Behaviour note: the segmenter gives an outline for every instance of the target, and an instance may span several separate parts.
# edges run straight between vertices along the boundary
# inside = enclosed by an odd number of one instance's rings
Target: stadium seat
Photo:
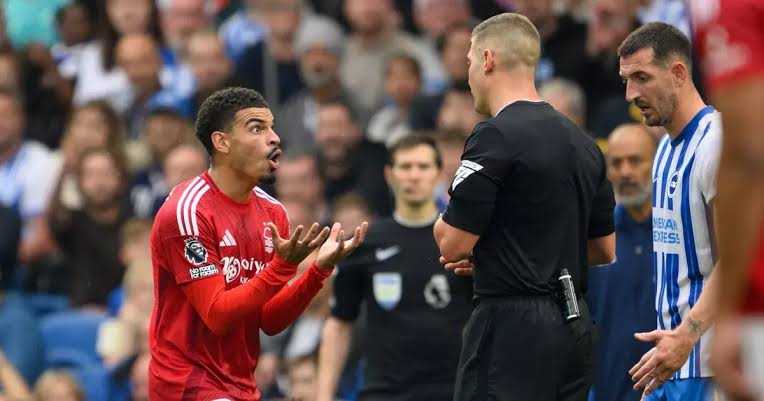
[[[99,326],[106,318],[105,314],[89,311],[65,311],[50,315],[42,319],[40,325],[42,334],[46,349],[46,360],[49,367],[58,367],[85,368],[100,364],[100,358],[96,350],[96,344]]]

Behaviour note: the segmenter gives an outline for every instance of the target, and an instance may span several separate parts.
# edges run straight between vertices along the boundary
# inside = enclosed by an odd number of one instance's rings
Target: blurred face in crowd
[[[115,202],[119,201],[120,194],[123,184],[123,177],[117,165],[116,161],[111,155],[104,151],[100,151],[86,154],[80,162],[79,179],[79,186],[86,204],[90,207],[98,209],[113,206]]]
[[[470,93],[454,90],[447,92],[437,117],[437,128],[444,130],[452,130],[462,132],[466,137],[483,117],[475,111],[473,104],[474,102]]]
[[[513,8],[513,12],[524,15],[535,25],[540,25],[546,23],[549,19],[554,18],[553,0],[513,0],[512,4]]]
[[[344,227],[358,227],[365,221],[371,221],[372,217],[366,208],[361,203],[347,203],[340,207],[336,207],[333,213],[333,220],[340,223]]]
[[[656,148],[656,143],[648,132],[642,126],[635,124],[618,127],[609,137],[607,158],[608,170],[608,177],[613,185],[615,194],[619,202],[627,207],[636,207],[650,202],[652,179],[651,175],[653,159]]]
[[[86,10],[82,4],[78,3],[73,3],[67,6],[62,16],[62,20],[58,26],[58,32],[64,44],[71,46],[86,41],[89,37],[91,33],[91,22]]]
[[[68,374],[47,372],[43,374],[38,381],[35,389],[35,393],[40,400],[51,401],[82,401],[81,391],[73,378]]]
[[[164,160],[163,169],[165,175],[165,179],[168,188],[173,188],[181,183],[198,175],[205,171],[209,166],[209,161],[206,153],[196,147],[189,145],[180,145],[173,149]]]
[[[416,61],[406,57],[399,57],[391,60],[388,64],[386,74],[385,87],[387,94],[391,97],[398,107],[406,109],[410,106],[416,96],[419,92],[421,85],[421,80],[416,69]]]
[[[277,38],[288,39],[293,38],[299,25],[301,17],[301,5],[299,0],[260,0],[256,2],[255,8],[259,17],[269,29],[271,34]]]
[[[459,23],[464,23],[469,20],[470,14],[469,5],[467,0],[414,0],[414,7],[415,13],[414,17],[419,28],[428,34],[433,37],[438,37],[445,33],[449,27]]]
[[[280,139],[273,129],[274,118],[270,109],[262,107],[251,107],[242,109],[235,113],[231,126],[227,133],[217,131],[212,134],[213,143],[216,148],[216,156],[225,156],[225,162],[231,169],[257,183],[272,183],[275,179],[275,172],[279,168],[280,146]]]
[[[436,163],[436,157],[435,150],[430,146],[423,144],[408,148],[397,149],[392,156],[392,166],[385,166],[385,177],[396,195],[397,203],[401,202],[410,207],[420,207],[433,201],[433,195],[441,170]]]
[[[23,111],[18,99],[9,94],[0,94],[0,155],[4,154],[12,149],[21,142],[25,123],[24,118]]]
[[[20,90],[20,73],[18,61],[11,53],[0,54],[0,87],[15,91]]]
[[[177,115],[168,113],[151,114],[146,120],[143,136],[153,157],[158,161],[162,161],[172,149],[184,142],[190,135],[189,126],[187,122],[181,117]]]
[[[322,88],[338,81],[338,57],[321,44],[314,44],[305,51],[300,60],[301,75],[303,80],[308,88],[315,89]]]
[[[350,151],[361,139],[361,135],[346,106],[339,104],[326,104],[319,106],[318,117],[318,125],[316,133],[316,142],[323,157],[330,162],[342,162]]]
[[[61,147],[67,163],[75,163],[79,159],[79,155],[88,150],[107,147],[109,136],[109,127],[105,116],[101,113],[97,107],[89,107],[85,106],[74,111],[68,126],[65,131]]]
[[[163,31],[172,47],[179,50],[185,50],[185,43],[193,33],[206,29],[210,25],[211,21],[205,9],[205,0],[169,0],[168,7],[162,11],[161,15]]]
[[[666,67],[655,62],[652,48],[644,48],[631,55],[620,59],[620,75],[625,80],[626,88],[626,100],[633,103],[639,110],[645,124],[649,126],[665,126],[671,124],[674,112],[678,106],[678,89],[675,79],[675,73],[682,73],[676,70],[678,62],[671,63]]]
[[[315,159],[311,156],[306,155],[301,157],[290,158],[282,160],[277,175],[277,179],[275,186],[277,192],[280,200],[293,200],[306,205],[315,205],[320,203],[323,197],[323,191],[321,179],[318,173],[318,169]]]
[[[393,10],[391,0],[346,0],[345,5],[345,13],[353,29],[353,31],[362,35],[373,35],[382,32],[388,25],[393,16]]]
[[[444,46],[442,52],[441,58],[449,77],[451,81],[466,81],[468,78],[468,71],[469,65],[464,55],[469,53],[470,47],[471,31],[466,28],[458,28],[446,33],[444,39]]]
[[[290,366],[288,374],[289,380],[289,399],[297,401],[313,401],[316,399],[317,381],[317,366],[316,362],[308,359],[304,359],[294,363]]]
[[[189,40],[187,47],[187,58],[192,72],[196,80],[198,89],[202,92],[210,92],[222,88],[231,76],[232,72],[232,63],[226,52],[222,42],[214,32],[201,32],[192,36]]]
[[[148,382],[150,355],[146,353],[140,355],[134,364],[131,373],[130,381],[131,385],[132,401],[148,401]]]
[[[159,86],[159,74],[162,63],[161,58],[157,44],[151,36],[146,34],[134,34],[125,36],[119,41],[115,52],[117,63],[124,71],[139,96],[147,96],[152,94]]]
[[[634,27],[637,9],[637,0],[593,0],[591,6],[591,17],[588,26],[587,42],[586,47],[587,53],[591,56],[596,56],[602,53],[609,52],[615,52],[620,44],[628,35]]]
[[[441,176],[441,180],[447,181],[451,181],[455,175],[457,170],[461,163],[461,158],[464,148],[464,142],[462,141],[458,142],[454,140],[450,140],[446,141],[440,141],[438,144],[442,157],[443,165]]]
[[[144,33],[148,31],[152,12],[151,0],[106,0],[106,9],[109,19],[116,30],[119,34]]]
[[[280,199],[281,202],[289,217],[290,227],[296,227],[302,224],[304,227],[308,227],[316,220],[311,211],[311,206],[296,199],[292,198],[293,199]]]

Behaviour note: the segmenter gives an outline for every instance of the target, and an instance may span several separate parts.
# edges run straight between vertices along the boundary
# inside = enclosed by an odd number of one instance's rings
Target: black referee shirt
[[[443,218],[447,224],[481,236],[473,250],[475,267],[474,280],[476,297],[550,294],[556,290],[560,268],[567,267],[581,295],[586,292],[587,266],[587,239],[614,233],[613,215],[614,203],[612,188],[606,177],[606,166],[603,155],[593,140],[570,121],[545,102],[516,101],[507,106],[497,116],[478,123],[466,143],[461,164],[450,187],[451,199]]]
[[[367,363],[365,379],[360,400],[400,400],[423,401],[451,400],[461,345],[462,330],[471,312],[472,280],[446,272],[438,261],[439,251],[432,234],[433,223],[417,227],[404,226],[391,217],[373,222],[363,244],[346,260],[340,263],[333,285],[332,315],[342,320],[353,321],[358,317],[362,303],[366,308],[366,325],[362,341]]]

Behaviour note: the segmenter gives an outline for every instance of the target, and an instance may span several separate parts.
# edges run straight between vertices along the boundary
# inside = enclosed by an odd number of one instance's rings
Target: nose
[[[626,90],[625,97],[628,102],[632,102],[633,101],[640,96],[640,94],[635,84],[633,84],[631,80],[627,80],[626,85]]]
[[[275,130],[271,129],[270,131],[270,135],[268,139],[268,144],[274,146],[276,146],[280,144],[280,137],[276,134]]]

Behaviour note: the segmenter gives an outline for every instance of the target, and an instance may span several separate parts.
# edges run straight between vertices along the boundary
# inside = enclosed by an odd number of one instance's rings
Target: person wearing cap
[[[314,135],[318,121],[318,104],[337,101],[350,105],[350,98],[341,85],[338,70],[344,36],[340,27],[331,19],[317,16],[306,20],[298,31],[295,40],[295,49],[299,62],[299,69],[305,88],[288,99],[280,109],[276,118],[283,147],[286,153],[299,154],[311,151],[314,146]]]

